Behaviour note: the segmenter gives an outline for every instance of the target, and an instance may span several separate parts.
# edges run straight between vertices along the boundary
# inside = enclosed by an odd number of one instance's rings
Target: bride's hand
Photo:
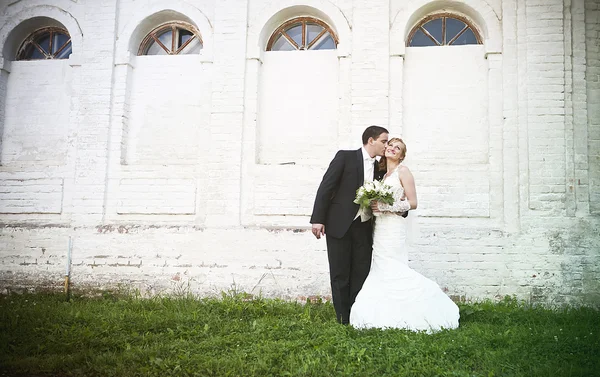
[[[376,201],[371,201],[371,210],[374,212],[380,212],[379,208],[378,207],[378,202]]]

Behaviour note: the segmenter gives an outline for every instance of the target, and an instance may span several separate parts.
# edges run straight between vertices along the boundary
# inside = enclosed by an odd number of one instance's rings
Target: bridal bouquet
[[[380,201],[391,206],[394,202],[392,187],[380,181],[367,181],[357,191],[354,203],[359,204],[360,208],[361,218],[370,217],[368,213],[369,213],[371,201]]]

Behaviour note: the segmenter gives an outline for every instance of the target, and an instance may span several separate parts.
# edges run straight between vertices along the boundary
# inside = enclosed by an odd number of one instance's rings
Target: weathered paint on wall
[[[2,136],[0,147],[0,284],[3,289],[62,289],[69,237],[73,238],[72,282],[74,289],[134,288],[145,294],[187,291],[208,296],[227,289],[290,299],[330,294],[325,242],[310,235],[308,221],[316,188],[336,148],[359,148],[361,131],[370,124],[381,124],[406,141],[420,199],[418,231],[411,239],[410,265],[432,279],[455,298],[478,299],[512,295],[539,303],[600,305],[600,93],[599,2],[594,0],[394,1],[377,3],[365,0],[306,0],[146,1],[22,0],[0,5],[0,113]],[[312,60],[326,80],[289,78],[299,92],[277,93],[278,77],[309,70],[301,58],[264,52],[269,34],[290,17],[309,15],[327,22],[341,38],[337,49]],[[437,11],[457,12],[471,20],[485,38],[482,46],[445,47],[417,50],[405,46],[405,35],[420,18]],[[204,47],[200,55],[136,57],[140,42],[157,24],[174,20],[192,22],[202,34]],[[32,30],[49,23],[67,28],[73,41],[73,53],[67,61],[13,61],[16,48]],[[300,112],[302,97],[316,109]],[[313,96],[317,84],[326,85]]]

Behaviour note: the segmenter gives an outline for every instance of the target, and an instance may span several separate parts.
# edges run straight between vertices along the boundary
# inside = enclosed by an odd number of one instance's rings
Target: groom
[[[338,151],[324,175],[316,195],[313,211],[310,221],[313,233],[317,239],[326,236],[333,304],[335,309],[338,322],[348,325],[350,309],[370,270],[372,251],[372,222],[367,220],[363,222],[358,214],[359,205],[353,203],[357,189],[367,181],[381,179],[386,171],[379,171],[375,157],[384,155],[388,139],[388,132],[385,128],[377,126],[369,126],[362,135],[363,147],[357,150],[342,150]]]

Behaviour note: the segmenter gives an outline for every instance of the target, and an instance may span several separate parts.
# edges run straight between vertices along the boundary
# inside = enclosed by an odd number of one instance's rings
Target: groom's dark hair
[[[389,131],[383,127],[372,125],[374,126],[371,126],[367,127],[363,133],[362,138],[363,145],[367,144],[370,137],[374,138],[373,139],[377,140],[379,136],[383,133],[389,133]]]

